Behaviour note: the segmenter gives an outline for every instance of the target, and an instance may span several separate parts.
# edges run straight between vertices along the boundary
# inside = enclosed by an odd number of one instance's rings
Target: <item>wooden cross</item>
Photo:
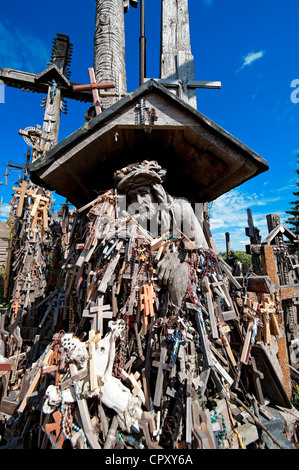
[[[204,326],[202,322],[202,313],[200,308],[195,305],[190,303],[186,303],[186,307],[195,311],[195,316],[197,327],[200,337],[200,342],[206,368],[207,367],[213,367],[213,361],[211,355],[211,350],[210,343],[205,331]]]
[[[105,294],[108,286],[108,283],[113,275],[117,265],[120,258],[120,252],[118,252],[115,257],[111,260],[106,270],[97,290],[100,294]],[[123,242],[119,242],[121,243],[116,247],[118,251],[121,249]]]
[[[251,341],[252,331],[253,325],[254,323],[252,319],[249,319],[246,335],[242,350],[240,361],[242,363],[246,365],[248,364],[250,351],[251,347]]]
[[[192,420],[192,432],[195,439],[196,439],[198,448],[203,449],[209,449],[211,448],[208,436],[203,430],[200,421],[200,405],[198,399],[193,399],[191,404]]]
[[[279,336],[280,334],[280,330],[278,322],[276,315],[276,311],[274,302],[273,302],[267,297],[266,296],[263,300],[262,305],[261,303],[260,311],[263,315],[264,316],[265,314],[269,314],[270,326],[269,324],[271,333],[275,336]]]
[[[229,333],[230,329],[230,328],[228,325],[224,324],[222,324],[219,328],[223,344],[226,350],[228,356],[234,368],[235,367],[237,366],[237,362],[236,361],[229,342],[227,337],[227,333]]]
[[[125,370],[121,370],[121,375],[123,379],[129,383],[132,390],[133,395],[138,396],[141,400],[144,406],[145,402],[145,396],[141,387],[141,382],[136,380],[136,374],[140,375],[138,371],[133,375],[132,373],[128,374]]]
[[[257,367],[255,358],[253,357],[252,356],[249,363],[251,367],[250,370],[254,384],[255,389],[259,403],[263,406],[265,402],[262,387],[261,382],[264,378],[264,374],[260,371],[259,371]]]
[[[68,79],[68,67],[70,64],[72,48],[67,35],[57,34],[57,38],[54,38],[51,60],[51,65],[47,67],[44,71],[38,74],[20,71],[7,68],[0,70],[0,79],[8,86],[16,87],[24,90],[47,94],[44,111],[43,126],[41,134],[40,149],[44,150],[48,150],[57,143],[60,121],[60,116],[63,105],[63,97],[88,102],[92,101],[92,96],[90,92],[80,92],[74,93],[72,86]],[[53,78],[58,84],[54,98],[54,100],[52,94],[52,88]],[[34,149],[32,157],[32,161],[38,157],[39,149]]]
[[[99,449],[101,448],[98,442],[97,436],[95,435],[93,427],[91,422],[90,415],[86,399],[81,398],[81,395],[76,395],[77,403],[82,424],[83,429],[89,444],[92,449]],[[72,380],[75,381],[77,376],[78,376],[78,372],[77,368],[75,364],[70,364],[69,368]]]
[[[18,300],[17,299],[13,302],[12,306],[12,310],[14,314],[14,318],[16,318],[19,311],[21,307],[21,306]]]
[[[45,431],[51,441],[50,437],[50,434],[54,443],[54,447],[58,449],[61,449],[65,440],[65,435],[62,431],[62,422],[63,418],[62,413],[58,410],[52,413],[52,415],[54,419],[54,423],[49,423],[45,424]],[[69,418],[72,420],[72,417]]]
[[[23,208],[24,200],[27,188],[27,181],[25,178],[22,182],[21,188],[13,188],[11,189],[18,191],[16,192],[20,192],[19,199],[16,216],[19,217],[21,217]]]
[[[212,294],[207,276],[205,276],[202,281],[202,284],[203,292],[205,296],[210,319],[211,331],[213,340],[214,339],[219,339],[219,337],[217,329],[216,320],[213,303]]]
[[[158,371],[156,383],[154,398],[153,402],[155,406],[160,407],[163,388],[164,375],[164,371],[166,370],[170,370],[169,366],[165,361],[167,354],[167,348],[162,346],[161,350],[159,363],[158,361],[153,361],[152,364],[153,366],[158,368]]]
[[[99,301],[99,305],[93,306],[88,310],[83,310],[82,320],[86,318],[91,318],[92,320],[91,325],[91,329],[95,331],[99,331],[100,335],[103,336],[103,320],[106,319],[112,319],[113,317],[113,313],[110,309],[112,308],[109,304],[105,305],[103,305],[103,299],[102,297]],[[80,327],[82,322],[81,320]]]
[[[95,110],[97,115],[101,114],[101,109],[99,100],[100,98],[98,89],[105,89],[115,88],[114,82],[96,83],[94,70],[92,67],[88,69],[90,80],[90,84],[82,85],[75,85],[73,86],[73,90],[74,92],[83,91],[87,91],[91,90],[92,92]]]
[[[158,82],[168,88],[186,102],[195,108],[197,107],[196,100],[196,88],[221,88],[221,83],[218,81],[202,81],[194,80],[194,59],[191,51],[189,21],[188,0],[179,0],[175,2],[171,0],[163,0],[161,23],[161,49],[160,66],[161,74]]]
[[[143,311],[143,333],[146,334],[148,325],[148,317],[154,317],[155,314],[154,311],[153,305],[155,297],[156,297],[153,288],[153,286],[148,284],[144,284],[141,288],[140,293],[140,311]]]

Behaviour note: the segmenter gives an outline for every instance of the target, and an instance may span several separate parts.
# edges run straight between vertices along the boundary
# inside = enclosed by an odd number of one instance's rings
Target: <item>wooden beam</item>
[[[198,88],[209,89],[221,89],[222,85],[220,81],[206,81],[194,80],[190,80],[187,85],[187,88],[194,89]],[[178,80],[166,79],[153,79],[156,81],[167,88],[177,88],[180,86],[180,82]],[[150,78],[146,78],[145,81],[151,80],[150,79]]]
[[[107,89],[114,88],[115,86],[113,82],[105,82],[101,83],[93,83],[82,85],[74,85],[73,87],[73,91],[84,91],[98,89]]]
[[[24,200],[26,192],[27,186],[27,181],[25,180],[22,181],[20,196],[19,195],[19,199],[16,216],[19,217],[21,217],[23,208]]]

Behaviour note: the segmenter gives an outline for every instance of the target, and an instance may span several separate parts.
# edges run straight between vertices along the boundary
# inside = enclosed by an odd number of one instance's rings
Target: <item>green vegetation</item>
[[[292,402],[294,406],[298,411],[299,409],[299,388],[298,384],[293,384],[292,391]]]
[[[252,261],[251,260],[252,256],[243,251],[234,251],[233,253],[236,258],[236,260],[242,263],[246,263],[247,261],[250,265]],[[227,256],[226,252],[222,254],[222,258],[225,259],[227,258]]]

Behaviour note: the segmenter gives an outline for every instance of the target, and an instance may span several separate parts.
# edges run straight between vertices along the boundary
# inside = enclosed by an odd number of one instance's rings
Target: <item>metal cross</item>
[[[178,353],[179,347],[181,344],[184,345],[186,344],[186,340],[182,338],[180,329],[176,329],[175,334],[169,334],[167,339],[169,340],[167,341],[172,341],[174,344],[172,353],[170,359],[169,364],[171,368],[175,365]]]

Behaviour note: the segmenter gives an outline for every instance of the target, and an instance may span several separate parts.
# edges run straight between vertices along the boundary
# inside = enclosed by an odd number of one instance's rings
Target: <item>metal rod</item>
[[[144,4],[144,0],[140,0],[140,34],[139,43],[140,47],[139,48],[139,61],[140,59],[139,83],[141,86],[144,82],[144,79],[146,75],[146,68],[145,47],[146,42],[145,33],[145,17]]]

